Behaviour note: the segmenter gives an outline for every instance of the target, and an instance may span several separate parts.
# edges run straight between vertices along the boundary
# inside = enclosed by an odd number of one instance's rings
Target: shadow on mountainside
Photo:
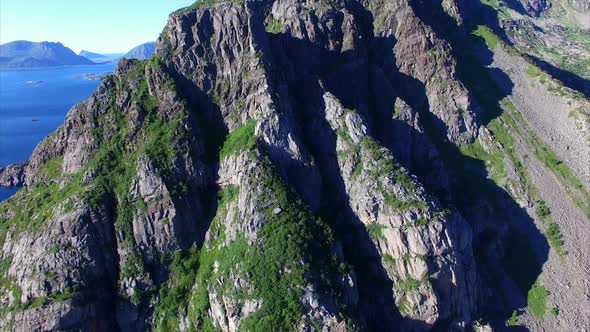
[[[345,260],[352,265],[358,279],[359,299],[358,307],[369,331],[396,331],[408,326],[446,332],[451,321],[439,321],[433,326],[403,318],[394,301],[393,286],[369,233],[350,205],[337,157],[336,134],[325,122],[324,91],[330,92],[347,108],[357,112],[367,126],[369,135],[392,152],[397,161],[418,177],[430,193],[446,207],[457,209],[470,224],[473,231],[473,244],[479,280],[478,315],[473,320],[482,319],[492,324],[495,330],[503,328],[505,320],[515,311],[526,307],[526,294],[535,282],[548,255],[549,245],[527,213],[505,190],[489,179],[484,161],[465,156],[456,145],[448,141],[446,124],[431,112],[426,89],[423,82],[400,72],[391,51],[397,42],[393,37],[374,37],[372,15],[357,2],[346,2],[347,9],[365,23],[363,34],[364,46],[341,53],[329,51],[315,43],[283,34],[267,34],[270,42],[266,57],[273,60],[275,83],[280,98],[286,98],[292,103],[304,142],[320,169],[323,184],[320,214],[330,225],[343,247]],[[456,51],[465,49],[466,32],[460,32],[441,7],[416,1],[413,7],[418,16],[451,45],[458,62],[459,77],[479,104],[480,110],[477,114],[480,124],[485,125],[501,115],[500,101],[507,96],[493,85],[487,68],[467,51]],[[228,132],[218,107],[191,81],[178,74],[176,78],[184,95],[188,96],[192,105],[206,113],[204,121],[212,134]],[[425,133],[392,117],[392,106],[399,97],[419,114]],[[506,73],[495,73],[502,77],[508,91],[513,87]],[[221,141],[215,140],[209,151],[218,151]],[[334,15],[335,25],[342,23],[342,16]],[[353,307],[348,309],[351,317],[359,318]],[[487,58],[491,62],[492,54],[488,49]],[[219,162],[213,157],[211,165]],[[485,15],[494,15],[486,10]]]
[[[483,296],[479,297],[484,319],[491,321],[494,330],[504,328],[504,323],[512,311],[518,311],[527,306],[526,297],[541,272],[543,263],[548,259],[549,246],[545,237],[536,227],[533,220],[528,214],[506,191],[484,176],[485,164],[480,160],[463,156],[457,147],[446,142],[443,136],[433,140],[443,154],[448,154],[450,158],[451,172],[455,171],[456,187],[451,190],[455,197],[454,202],[465,217],[471,222],[475,232],[475,245],[479,274],[484,280]],[[451,28],[456,26],[439,3],[437,7],[416,1],[413,5],[416,14],[436,31],[440,37],[449,43],[458,62],[457,68],[460,79],[479,103],[481,108],[480,118],[483,126],[502,114],[501,101],[509,95],[513,85],[508,75],[497,68],[486,68],[492,61],[493,53],[485,47],[483,38],[470,47],[465,47],[465,36],[470,29],[463,31]],[[473,9],[486,15],[466,15],[476,18],[472,25],[484,24],[490,26],[504,40],[510,44],[499,24],[496,11],[479,3]],[[473,221],[478,219],[481,207],[478,201],[488,202],[487,211],[489,219],[488,225],[473,225]],[[431,115],[424,125],[429,126],[436,125],[440,120]],[[504,297],[504,301],[498,301],[494,290],[499,290]],[[505,249],[503,257],[494,250]],[[523,327],[512,327],[511,330],[527,330]],[[461,171],[461,165],[469,165],[467,170]],[[479,53],[475,58],[475,48]],[[492,75],[500,80],[492,80]]]
[[[529,54],[528,57],[537,66],[549,74],[549,75],[558,80],[565,86],[569,88],[577,91],[583,94],[586,98],[590,98],[590,80],[584,78],[576,74],[566,70],[561,69],[554,65],[535,56]]]
[[[489,179],[484,161],[466,156],[446,138],[446,124],[431,113],[426,90],[423,83],[398,71],[394,58],[385,56],[381,50],[391,50],[396,42],[394,38],[373,37],[372,26],[364,33],[369,35],[370,46],[341,53],[328,51],[313,43],[283,34],[270,35],[274,58],[288,83],[288,94],[299,113],[295,114],[300,124],[305,143],[316,160],[324,181],[324,202],[323,217],[329,221],[344,246],[345,259],[353,265],[359,279],[360,301],[359,306],[368,320],[367,325],[371,330],[392,329],[419,323],[404,320],[393,302],[392,284],[379,258],[378,252],[363,224],[353,212],[344,189],[344,184],[336,156],[336,134],[322,120],[325,107],[322,96],[323,90],[332,93],[348,109],[355,110],[363,119],[368,128],[369,135],[388,148],[401,164],[419,177],[428,190],[446,206],[458,209],[474,229],[474,248],[481,287],[479,300],[480,318],[490,322],[495,329],[501,329],[512,312],[526,307],[526,295],[540,274],[542,264],[547,260],[549,248],[546,240],[527,213],[505,190]],[[459,64],[458,72],[465,85],[480,104],[481,110],[478,114],[481,124],[485,125],[501,115],[500,101],[506,96],[486,78],[490,75],[487,68],[470,54],[454,52]],[[417,14],[445,39],[455,50],[463,48],[454,41],[466,36],[452,31],[449,18],[435,11],[425,14],[432,6],[424,9],[415,5]],[[427,132],[423,133],[391,117],[392,106],[397,98],[401,98],[418,111]],[[349,3],[349,10],[359,17],[372,19],[365,10]],[[439,321],[431,329],[445,332],[451,321]],[[448,187],[433,179],[446,175],[449,179]],[[505,73],[494,73],[503,76],[506,87],[513,87],[510,79]],[[429,163],[443,163],[442,169],[431,169]],[[488,51],[487,57],[491,63],[492,53]],[[438,151],[438,156],[432,157],[431,151]],[[395,141],[404,138],[403,142]]]
[[[560,81],[564,86],[582,93],[586,98],[590,98],[590,80],[582,77],[574,73],[560,68],[532,54],[527,53],[523,55],[536,65],[548,73],[554,78]],[[472,27],[478,25],[485,25],[492,29],[494,33],[500,37],[504,43],[510,46],[514,46],[502,27],[498,15],[498,11],[490,6],[482,4],[479,0],[475,0],[471,5],[471,11],[467,13],[467,25]],[[507,5],[513,10],[522,15],[530,16],[519,0],[504,0]],[[419,4],[423,7],[423,0],[414,0],[414,3]],[[447,26],[446,31],[447,35],[453,35],[452,31]],[[429,8],[424,7],[424,14],[428,14]],[[439,17],[443,14],[439,11]]]
[[[270,35],[271,44],[269,56],[273,58],[285,77],[280,77],[288,83],[287,90],[279,97],[289,99],[297,111],[295,115],[302,131],[301,136],[306,146],[313,156],[319,168],[322,179],[322,205],[320,209],[320,216],[329,223],[338,239],[342,242],[345,260],[353,266],[359,291],[359,301],[358,308],[369,330],[377,330],[381,329],[398,330],[402,319],[393,299],[393,282],[388,276],[381,262],[381,258],[367,230],[351,208],[336,155],[336,148],[337,137],[331,127],[324,122],[326,106],[323,97],[324,90],[332,92],[342,103],[344,107],[354,109],[357,95],[346,90],[362,91],[367,83],[362,79],[349,80],[351,76],[345,77],[349,72],[339,72],[344,75],[337,80],[324,80],[326,71],[338,72],[338,68],[349,65],[349,59],[354,59],[352,52],[340,55],[327,52],[319,46],[306,41],[282,34]],[[353,307],[346,313],[353,317],[359,318]]]
[[[180,95],[185,97],[192,108],[199,111],[190,112],[190,116],[189,121],[193,124],[192,128],[198,128],[198,136],[201,140],[203,152],[203,161],[208,167],[211,173],[206,176],[211,177],[218,173],[219,169],[219,153],[228,132],[218,105],[192,81],[176,71],[171,67],[167,69],[174,78],[178,87]],[[203,244],[205,240],[205,236],[217,212],[218,206],[218,197],[220,194],[220,189],[214,178],[210,178],[209,185],[195,193],[200,196],[204,205],[204,210],[206,215],[202,217],[203,224],[198,225],[199,230],[194,242],[200,248]],[[190,204],[183,206],[183,208],[190,209]],[[215,71],[211,70],[208,74],[215,75]],[[190,247],[191,243],[185,249]]]

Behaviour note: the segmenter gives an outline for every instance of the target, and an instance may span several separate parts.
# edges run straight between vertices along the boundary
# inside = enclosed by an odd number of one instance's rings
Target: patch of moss
[[[145,142],[140,150],[147,155],[157,168],[159,174],[163,179],[168,189],[173,197],[181,197],[189,192],[190,186],[183,178],[177,177],[174,171],[176,167],[175,162],[175,158],[180,155],[187,155],[190,151],[191,136],[188,130],[184,125],[187,121],[187,114],[179,114],[168,120],[164,120],[159,118],[153,119],[146,127],[144,131]]]
[[[490,49],[494,49],[499,45],[503,45],[502,41],[491,29],[486,26],[482,25],[478,25],[476,29],[471,33],[474,35],[482,38]]]
[[[392,114],[392,117],[395,119],[399,118],[400,114],[401,116],[402,109],[398,102],[394,103]]]
[[[492,153],[486,152],[478,139],[474,143],[461,145],[459,148],[462,154],[466,156],[484,161],[487,169],[492,180],[499,185],[503,182],[507,175],[505,163],[504,158],[504,154],[500,151],[496,151]]]
[[[25,305],[24,310],[33,309],[43,307],[46,303],[47,305],[48,301],[46,297],[39,297],[33,299]]]
[[[426,278],[422,280],[418,280],[411,277],[406,277],[408,278],[402,279],[400,278],[395,280],[395,285],[396,289],[404,293],[410,292],[418,290],[421,286],[425,286],[430,285],[430,281]]]
[[[511,315],[506,321],[506,325],[509,326],[517,326],[519,325],[518,320],[518,314],[517,310],[514,310]]]
[[[243,151],[252,149],[257,144],[257,138],[255,134],[256,121],[253,119],[248,119],[245,124],[240,127],[236,129],[227,136],[222,148],[220,152],[220,159],[224,159],[233,154]]]
[[[54,300],[58,302],[64,302],[77,298],[82,293],[71,288],[66,288],[63,292],[55,293],[51,295]]]
[[[539,69],[539,68],[533,65],[529,65],[525,71],[525,72],[529,77],[533,78],[537,78],[546,74]]]
[[[353,140],[352,139],[348,133],[348,128],[347,130],[346,126],[342,126],[344,127],[337,128],[335,132],[337,136],[350,145],[353,144]]]
[[[353,171],[353,175],[354,177],[358,177],[362,174],[363,170],[363,164],[362,159],[358,159],[356,163]]]
[[[265,28],[266,32],[273,34],[277,34],[282,33],[284,28],[282,23],[279,21],[273,18],[272,18],[267,21]]]
[[[42,164],[38,171],[37,176],[42,178],[57,179],[61,174],[63,164],[63,160],[64,160],[63,156],[60,156],[49,160]]]
[[[374,240],[383,239],[384,239],[383,230],[387,228],[386,226],[375,223],[373,223],[366,226],[366,229],[369,234]]]
[[[550,294],[540,281],[537,281],[528,292],[527,302],[528,306],[531,311],[538,319],[543,320],[545,316],[547,309],[547,296]]]
[[[139,253],[134,252],[128,256],[125,262],[121,267],[120,275],[120,279],[122,280],[135,277],[142,275],[145,270],[144,263],[142,258]]]
[[[559,225],[553,221],[549,221],[546,228],[545,233],[551,246],[551,247],[555,249],[558,256],[565,256],[568,252],[563,248],[565,244]]]

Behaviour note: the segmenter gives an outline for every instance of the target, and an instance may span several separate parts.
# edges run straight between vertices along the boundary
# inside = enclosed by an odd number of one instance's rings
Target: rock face
[[[586,0],[572,0],[568,1],[570,2],[574,9],[578,10],[578,11],[582,12],[586,11],[590,9],[590,1]]]
[[[491,153],[503,147],[482,123],[486,115],[479,101],[460,75],[460,59],[445,32],[449,26],[432,22],[437,6],[409,0],[373,1],[276,0],[198,4],[173,13],[158,40],[155,55],[147,61],[121,59],[114,75],[107,77],[92,97],[72,108],[61,127],[38,146],[27,164],[0,170],[4,183],[25,183],[25,188],[0,206],[1,242],[0,327],[19,331],[38,330],[306,331],[387,330],[420,331],[437,330],[456,331],[485,326],[476,321],[483,317],[504,317],[504,292],[495,303],[485,303],[499,280],[507,277],[501,267],[494,271],[502,254],[513,204],[500,187],[487,191],[490,182],[481,166],[456,154],[459,147]],[[461,1],[447,1],[440,7],[461,36],[469,7]],[[508,215],[502,220],[492,212],[496,207]],[[482,192],[467,187],[482,182]]]
[[[71,50],[60,43],[46,42],[16,41],[0,45],[0,69],[11,69],[34,68],[65,66],[78,65],[89,65],[95,63],[84,57],[77,55]]]
[[[543,0],[527,0],[525,4],[526,9],[531,15],[535,16],[539,16],[545,11],[550,8],[551,3],[549,1]]]
[[[24,185],[25,173],[24,173],[27,163],[19,163],[15,164],[0,168],[0,186],[7,187],[11,187],[20,186]]]

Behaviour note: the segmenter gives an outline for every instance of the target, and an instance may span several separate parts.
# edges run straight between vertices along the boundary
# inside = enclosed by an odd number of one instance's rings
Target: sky
[[[83,49],[89,51],[101,53],[123,53],[140,44],[151,41],[155,41],[167,22],[167,18],[170,13],[178,9],[193,4],[195,0],[0,0],[0,45],[12,41],[19,40],[60,42],[77,53]]]

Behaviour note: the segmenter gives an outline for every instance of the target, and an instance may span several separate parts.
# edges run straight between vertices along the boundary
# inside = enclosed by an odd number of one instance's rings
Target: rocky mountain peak
[[[0,206],[2,250],[2,316],[0,326],[20,330],[54,330],[193,331],[350,330],[463,331],[470,327],[485,328],[476,321],[489,314],[494,319],[507,315],[500,302],[488,301],[497,279],[509,277],[500,267],[514,221],[527,221],[526,210],[515,198],[530,199],[514,156],[492,181],[477,157],[492,155],[503,164],[505,141],[499,141],[503,123],[491,122],[488,103],[497,90],[482,95],[481,88],[494,81],[475,85],[464,64],[489,75],[477,56],[457,48],[462,37],[467,39],[475,5],[456,0],[436,4],[406,0],[382,1],[271,0],[255,1],[200,2],[171,14],[158,40],[154,56],[145,61],[123,59],[90,98],[72,108],[61,127],[38,146],[27,163],[0,170],[1,183],[26,183],[24,190]],[[473,39],[474,49],[485,46]]]

